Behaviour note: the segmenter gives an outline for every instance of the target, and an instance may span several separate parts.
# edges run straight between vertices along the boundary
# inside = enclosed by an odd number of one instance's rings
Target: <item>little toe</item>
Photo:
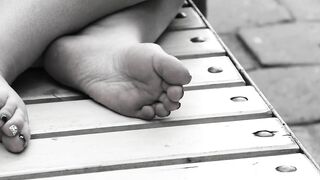
[[[13,137],[9,137],[4,135],[2,137],[2,142],[6,149],[10,152],[15,153],[19,153],[23,151],[27,146],[30,140],[30,134],[28,125],[26,125],[22,130],[20,134],[16,136]]]
[[[4,135],[11,137],[15,136],[23,129],[25,121],[25,118],[23,113],[22,110],[18,109],[17,109],[13,115],[1,128],[2,131]]]
[[[179,100],[183,97],[184,93],[183,88],[180,86],[170,86],[167,90],[167,95],[170,100],[174,102],[179,102]]]
[[[149,120],[154,118],[155,114],[154,108],[151,106],[143,106],[140,111],[139,110],[136,116],[139,118]]]
[[[165,108],[163,103],[156,103],[154,106],[155,112],[157,116],[162,117],[166,117],[166,116],[170,115],[170,111],[169,111]]]
[[[171,101],[165,93],[164,93],[160,96],[159,101],[163,103],[164,107],[169,111],[173,111],[179,109],[181,105],[179,102],[175,102]]]

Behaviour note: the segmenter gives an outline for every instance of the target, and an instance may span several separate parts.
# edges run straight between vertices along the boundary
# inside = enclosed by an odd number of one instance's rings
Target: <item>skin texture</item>
[[[147,1],[139,0],[75,0],[65,1],[53,0],[43,1],[39,0],[29,1],[8,0],[0,2],[0,21],[6,28],[0,28],[0,42],[5,45],[0,46],[0,117],[5,114],[7,122],[0,120],[0,138],[4,146],[8,151],[16,153],[22,152],[29,143],[30,139],[29,123],[26,108],[22,100],[9,85],[19,74],[29,67],[43,54],[44,58],[45,69],[58,81],[84,92],[103,105],[117,112],[127,116],[150,119],[157,115],[162,117],[169,115],[171,111],[180,108],[179,100],[183,97],[183,90],[182,86],[190,81],[190,74],[177,59],[167,54],[157,45],[150,43],[155,41],[165,29],[183,2],[182,0],[151,0]],[[75,32],[78,34],[69,35]]]

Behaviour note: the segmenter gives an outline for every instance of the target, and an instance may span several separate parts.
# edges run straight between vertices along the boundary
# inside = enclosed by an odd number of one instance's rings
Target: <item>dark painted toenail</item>
[[[4,114],[2,114],[1,117],[0,117],[3,122],[6,123],[8,120],[7,116]]]
[[[24,136],[25,135],[20,134],[18,135],[19,139],[21,139],[23,141],[24,145],[26,144],[26,140]]]
[[[190,42],[197,43],[201,43],[206,41],[206,38],[199,36],[198,37],[194,37],[190,39],[192,41]]]
[[[183,12],[179,12],[176,16],[175,18],[178,19],[182,19],[187,17],[187,14]]]

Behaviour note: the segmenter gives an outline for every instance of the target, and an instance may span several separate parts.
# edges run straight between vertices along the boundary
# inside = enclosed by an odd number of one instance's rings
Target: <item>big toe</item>
[[[165,52],[160,48],[158,48],[153,57],[154,64],[153,64],[156,71],[158,75],[160,75],[167,83],[177,85],[183,85],[188,84],[191,80],[191,76],[188,70],[183,64],[181,64],[183,63],[173,56],[170,55]]]

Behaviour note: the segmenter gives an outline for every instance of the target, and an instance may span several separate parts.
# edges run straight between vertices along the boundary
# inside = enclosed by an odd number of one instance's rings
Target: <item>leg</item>
[[[2,28],[0,28],[0,89],[0,129],[1,127],[0,135],[2,142],[9,151],[14,152],[21,152],[27,144],[30,138],[30,134],[28,124],[28,119],[26,109],[24,104],[20,98],[9,85],[17,76],[32,64],[34,60],[38,58],[47,46],[55,39],[62,35],[76,31],[94,21],[108,14],[123,8],[142,2],[144,0],[82,0],[80,3],[79,0],[70,0],[66,1],[54,0],[48,0],[44,1],[40,0],[26,1],[9,0],[0,2],[0,23]]]
[[[183,1],[181,0],[154,0],[143,3],[131,8],[108,17],[89,27],[79,34],[75,36],[64,37],[55,42],[49,49],[45,57],[45,68],[54,78],[63,83],[78,89],[86,93],[97,101],[111,109],[124,115],[146,119],[152,119],[155,115],[162,116],[166,116],[172,111],[180,107],[179,101],[183,94],[182,85],[188,83],[191,77],[188,72],[176,58],[167,54],[158,46],[154,44],[148,44],[143,42],[154,42],[167,26],[176,14]]]

